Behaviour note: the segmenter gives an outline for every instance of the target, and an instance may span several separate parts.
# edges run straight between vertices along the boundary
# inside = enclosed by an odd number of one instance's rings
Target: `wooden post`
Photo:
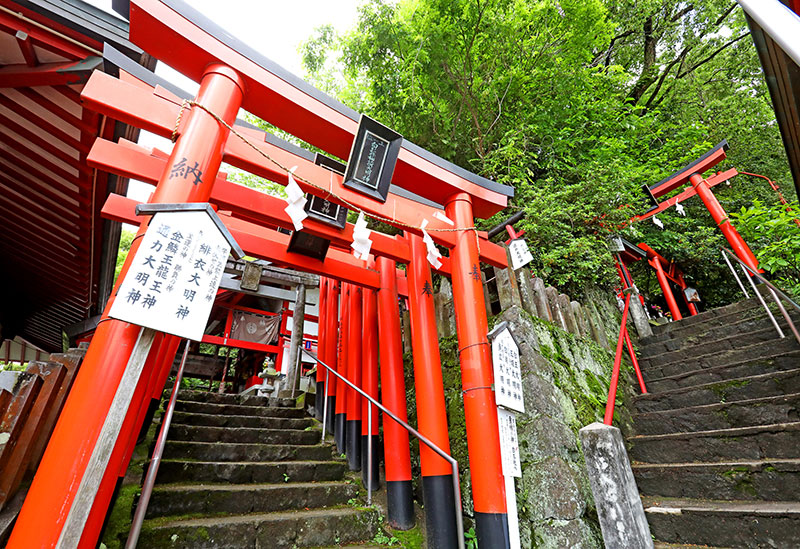
[[[300,348],[303,344],[306,288],[304,284],[298,283],[296,290],[296,296],[295,305],[292,318],[292,332],[290,341],[289,362],[287,369],[287,384],[286,388],[282,393],[293,398],[299,388],[301,373],[301,350]]]

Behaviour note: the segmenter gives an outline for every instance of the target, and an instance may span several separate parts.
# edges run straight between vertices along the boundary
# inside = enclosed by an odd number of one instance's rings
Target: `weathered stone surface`
[[[516,305],[521,305],[521,300],[518,287],[515,276],[511,268],[501,268],[493,267],[495,276],[495,281],[502,310],[504,310]]]
[[[553,520],[574,520],[581,517],[585,512],[587,505],[574,471],[561,457],[551,457],[539,462],[528,465],[523,472],[522,482],[527,489],[527,497],[524,502],[530,516],[538,521]]]
[[[594,341],[606,349],[610,349],[609,342],[605,330],[601,321],[596,307],[593,302],[589,301],[585,310],[587,313],[589,325],[591,330]]]
[[[534,282],[529,268],[523,267],[516,271],[516,274],[520,297],[522,306],[525,311],[534,316],[539,316],[536,303],[536,295],[534,289]]]
[[[559,294],[555,288],[549,286],[545,288],[545,292],[550,310],[552,315],[552,322],[565,331],[569,331],[568,327],[559,303]]]
[[[576,438],[574,432],[563,422],[545,415],[540,415],[530,420],[518,420],[518,433],[520,444],[520,457],[523,462],[529,462],[538,461],[553,456],[559,456],[566,459],[578,451]]]
[[[452,289],[449,279],[442,277],[439,292],[434,295],[434,304],[436,316],[438,334],[439,338],[448,337],[456,333],[455,319]]]
[[[553,322],[553,315],[551,311],[545,285],[541,278],[535,277],[533,281],[534,298],[537,312],[536,316],[541,319],[549,322]]]
[[[652,329],[640,299],[638,291],[634,290],[631,296],[629,309],[632,320],[639,337],[640,338],[648,337],[653,335]]]
[[[581,429],[580,436],[591,486],[606,547],[610,549],[639,549],[652,548],[653,544],[649,529],[622,437],[619,429],[598,422]]]
[[[584,518],[572,520],[548,520],[536,525],[535,531],[521,529],[522,548],[534,547],[538,549],[602,549],[602,539],[595,525]]]
[[[574,316],[570,298],[565,294],[558,294],[557,302],[561,316],[562,315],[565,325],[566,331],[580,337],[579,330]]]
[[[592,337],[584,311],[582,305],[576,301],[572,301],[571,304],[573,315],[575,318],[577,327],[580,333],[580,337],[588,338]]]

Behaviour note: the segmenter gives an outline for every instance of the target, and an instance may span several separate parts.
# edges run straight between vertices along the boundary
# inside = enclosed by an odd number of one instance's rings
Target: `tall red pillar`
[[[502,472],[499,432],[495,397],[492,389],[493,379],[491,352],[487,336],[488,328],[479,261],[477,234],[473,229],[474,222],[471,198],[465,193],[459,193],[448,199],[445,209],[447,216],[455,222],[455,226],[464,230],[456,232],[456,242],[450,253],[453,291],[461,366],[469,461],[478,543],[479,547],[503,549],[510,546],[504,478]]]
[[[330,360],[326,343],[331,336],[327,331],[327,321],[328,309],[327,311],[329,280],[325,277],[320,277],[318,308],[318,358],[323,362],[327,364]],[[318,363],[316,370],[315,417],[318,421],[323,421],[323,410],[325,395],[325,390],[326,368]]]
[[[340,300],[341,304],[341,311],[338,346],[338,372],[347,379],[348,376],[348,335],[349,331],[348,320],[350,316],[350,295],[352,288],[351,283],[342,283]],[[334,436],[338,452],[344,455],[347,445],[347,407],[350,389],[346,384],[337,378],[334,430]]]
[[[395,261],[380,256],[377,260],[377,267],[380,272],[381,287],[378,293],[380,375],[382,399],[382,404],[403,421],[408,422],[403,364],[403,352]],[[385,477],[387,489],[388,523],[394,528],[405,530],[412,528],[415,524],[410,460],[409,435],[405,428],[388,417],[384,417],[383,431],[384,435]]]
[[[361,389],[362,372],[362,288],[351,284],[348,300],[347,333],[346,332],[347,343],[345,360],[347,365],[346,378],[357,387]],[[361,425],[362,397],[356,390],[349,389],[347,395],[346,428],[346,451],[348,466],[351,471],[361,471]]]
[[[450,453],[448,429],[437,328],[435,314],[430,266],[426,258],[427,248],[421,237],[411,234],[407,234],[412,259],[408,266],[408,291],[409,295],[418,431],[445,452]],[[458,546],[458,536],[455,518],[456,503],[454,499],[452,469],[449,463],[424,444],[420,443],[420,457],[423,482],[424,507],[429,548],[449,548]]]
[[[328,298],[326,304],[327,313],[325,323],[325,330],[328,335],[324,343],[329,366],[332,371],[338,371],[339,365],[338,349],[340,336],[339,317],[339,286],[337,281],[329,278],[328,291]],[[328,377],[328,385],[327,427],[326,431],[334,434],[334,417],[336,410],[336,399],[338,383],[337,378],[331,373]]]
[[[682,319],[682,316],[668,279],[658,258],[648,259],[648,261],[656,272],[657,279],[661,288],[674,322]]]
[[[724,235],[737,257],[749,267],[755,271],[759,271],[758,262],[752,251],[731,223],[725,211],[711,190],[706,181],[700,174],[696,173],[690,176],[689,181],[693,186],[714,220]]]
[[[129,403],[121,403],[124,409],[114,409],[112,404],[142,329],[138,326],[115,320],[103,320],[98,326],[79,372],[55,428],[8,543],[8,548],[23,549],[34,547],[74,546],[83,535],[88,503],[93,502],[100,482],[106,470],[118,471],[121,463],[109,461],[108,450],[98,444],[102,437],[118,438],[118,432],[103,432],[108,414],[135,414],[139,410],[127,410]],[[201,108],[193,107],[183,114],[186,122],[172,152],[151,201],[161,203],[207,202],[220,166],[229,130]],[[229,124],[233,123],[242,101],[243,83],[234,71],[222,65],[213,65],[206,69],[196,100]],[[169,178],[178,162],[196,163],[200,178]],[[135,256],[140,240],[135,240],[132,246],[120,277],[121,282]],[[113,294],[103,314],[106,319],[114,299]]]
[[[362,292],[362,324],[363,328],[362,351],[362,389],[377,401],[379,396],[378,365],[378,330],[377,295],[376,291],[364,288]],[[361,465],[362,479],[365,488],[371,486],[373,491],[379,489],[379,462],[380,449],[379,444],[379,426],[380,410],[369,401],[362,397]],[[368,450],[371,444],[372,449],[371,460],[371,479],[369,475],[369,464],[370,458]],[[371,407],[371,423],[369,414]]]

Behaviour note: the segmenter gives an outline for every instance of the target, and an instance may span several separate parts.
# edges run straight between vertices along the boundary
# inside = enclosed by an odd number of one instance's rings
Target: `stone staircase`
[[[632,466],[652,533],[663,548],[702,545],[717,547],[800,548],[800,346],[779,314],[775,315],[788,337],[780,339],[759,302],[751,299],[655,328],[654,335],[641,341],[640,362],[650,394],[635,396],[632,409],[634,432],[628,439]],[[800,314],[791,315],[800,328]]]
[[[303,410],[292,407],[294,401],[190,391],[181,391],[138,546],[150,548],[260,548],[339,547],[372,539],[378,530],[378,516],[375,511],[349,505],[348,501],[358,497],[358,486],[346,480],[346,462],[333,457],[331,446],[320,442],[321,435],[313,419],[305,417]]]

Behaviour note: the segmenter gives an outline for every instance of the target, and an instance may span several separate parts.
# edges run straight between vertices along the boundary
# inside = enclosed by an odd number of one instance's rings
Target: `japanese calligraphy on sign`
[[[509,477],[521,477],[521,468],[515,414],[502,409],[498,407],[497,412],[500,437],[501,458],[503,475]]]
[[[524,412],[524,405],[519,350],[508,328],[504,326],[494,337],[491,344],[494,376],[495,395],[497,405],[519,412]]]
[[[111,317],[196,341],[201,340],[230,251],[230,245],[208,214],[202,211],[158,212],[152,219],[109,313]]]
[[[524,239],[518,239],[512,240],[508,246],[509,253],[512,264],[512,269],[516,270],[531,262],[533,257]]]

